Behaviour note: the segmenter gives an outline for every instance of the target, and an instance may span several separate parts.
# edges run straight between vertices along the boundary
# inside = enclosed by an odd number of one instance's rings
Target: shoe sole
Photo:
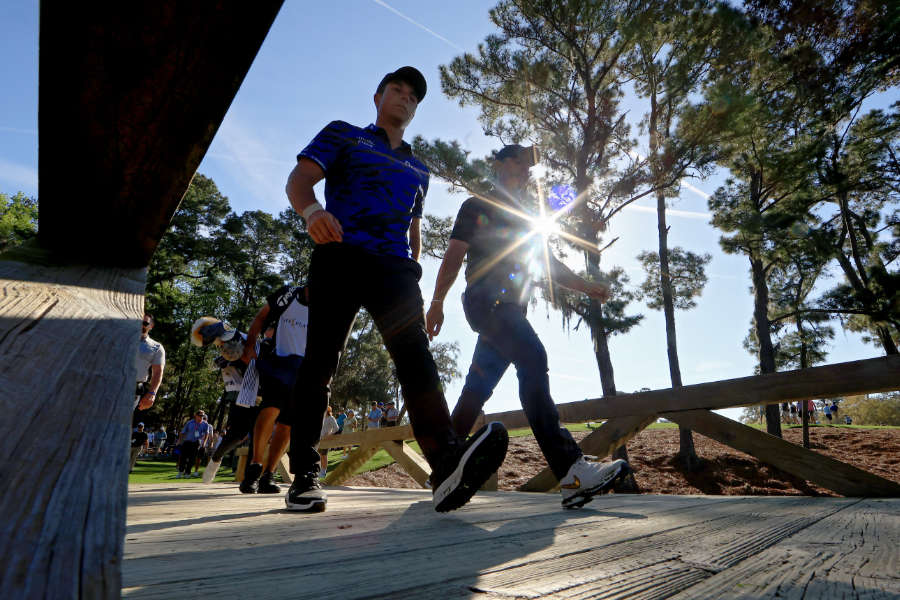
[[[458,509],[467,503],[471,498],[503,463],[508,446],[508,432],[499,422],[492,422],[479,437],[465,452],[456,468],[434,492],[433,498],[434,508],[437,512],[447,512]]]
[[[294,512],[308,512],[313,513],[324,512],[326,509],[327,498],[318,499],[314,499],[302,504],[298,503],[292,503],[286,495],[285,498],[285,503],[288,510]]]
[[[607,481],[597,486],[587,489],[576,495],[571,496],[570,498],[563,501],[562,508],[569,509],[580,508],[592,500],[595,496],[604,494],[608,492],[619,482],[625,479],[632,471],[631,467],[627,463],[623,463],[615,474]]]

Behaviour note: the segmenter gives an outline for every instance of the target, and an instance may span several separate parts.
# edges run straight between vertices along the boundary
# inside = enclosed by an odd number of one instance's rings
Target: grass
[[[175,459],[167,457],[156,459],[139,459],[133,471],[129,476],[128,484],[168,483],[176,481],[177,469]],[[229,465],[223,464],[215,477],[214,482],[228,482],[233,481],[234,475]],[[192,482],[197,483],[201,482],[201,477],[178,480],[187,483]],[[199,472],[203,472],[202,465]]]
[[[160,458],[162,459],[138,460],[133,473],[129,477],[129,484],[152,483],[164,483],[176,481],[176,462],[171,458]],[[384,450],[378,450],[356,473],[363,473],[383,468],[396,461]],[[811,424],[809,428],[852,429],[896,429],[900,428],[896,426],[845,425]],[[343,449],[335,449],[328,452],[328,471],[331,472],[339,466],[343,460]],[[230,467],[224,464],[215,477],[215,482],[233,482],[234,475]],[[596,429],[600,423],[565,424],[565,427],[571,432],[581,432]],[[533,435],[531,429],[527,427],[509,430],[510,438],[522,437]],[[652,430],[677,428],[677,424],[668,422],[656,422],[646,428]],[[417,442],[411,440],[408,445],[421,455],[421,450]],[[751,423],[747,425],[764,431],[765,424]],[[800,429],[800,425],[782,425],[786,429]],[[190,478],[185,480],[177,480],[187,482],[200,482],[201,478]]]

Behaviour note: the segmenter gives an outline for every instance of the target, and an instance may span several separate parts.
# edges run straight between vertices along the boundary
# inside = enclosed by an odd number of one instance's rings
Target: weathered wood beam
[[[357,432],[350,432],[339,434],[334,434],[327,436],[319,441],[319,449],[328,449],[353,445],[372,444],[379,444],[386,441],[401,441],[414,439],[414,434],[410,425],[380,428]]]
[[[185,2],[136,0],[125,2],[42,2],[40,15],[39,158],[40,195],[39,236],[41,245],[87,263],[120,266],[147,265],[282,4],[282,0]]]
[[[676,390],[672,388],[557,404],[560,420],[565,423],[581,423],[594,420],[640,414],[653,414],[676,410],[719,409],[857,394],[900,390],[900,355],[875,358],[797,370],[684,386]],[[500,421],[510,428],[528,426],[521,410],[490,414],[484,418],[488,421]]]
[[[423,488],[427,488],[426,482],[431,473],[431,469],[426,460],[403,442],[397,441],[385,441],[380,444],[403,469],[408,474]]]
[[[366,443],[350,453],[333,472],[327,474],[325,480],[326,485],[339,485],[354,475],[378,450],[380,446],[378,443]],[[321,443],[319,448],[322,449]]]
[[[0,499],[0,586],[5,596],[20,598],[119,598],[120,570],[124,538],[128,467],[127,453],[136,377],[134,355],[140,332],[146,270],[90,267],[43,267],[0,259],[0,415],[0,468],[5,490]]]
[[[584,453],[601,459],[609,455],[617,448],[625,444],[657,419],[655,415],[645,416],[631,416],[614,418],[607,421],[597,429],[584,438],[579,445]],[[545,467],[540,473],[519,487],[519,491],[536,492],[547,492],[557,490],[559,482],[549,467]]]
[[[817,453],[706,410],[670,412],[662,415],[682,426],[753,456],[761,461],[847,497],[900,497],[900,484],[891,481],[824,455]]]

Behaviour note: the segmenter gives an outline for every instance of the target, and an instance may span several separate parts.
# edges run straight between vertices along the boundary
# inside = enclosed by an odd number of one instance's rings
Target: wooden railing
[[[900,356],[889,356],[805,369],[691,385],[675,389],[666,389],[557,404],[562,423],[577,423],[606,420],[601,426],[583,439],[580,445],[584,453],[602,457],[623,445],[658,418],[662,417],[750,455],[777,468],[845,496],[900,497],[900,484],[785,441],[712,412],[717,409],[900,390]],[[334,472],[327,475],[326,484],[336,485],[346,481],[380,448],[384,448],[423,487],[430,471],[423,458],[404,443],[415,438],[410,425],[328,436],[318,446],[323,449],[358,445]],[[489,414],[478,422],[499,421],[510,429],[529,426],[522,410]],[[559,484],[548,467],[522,486],[521,491],[551,491]]]

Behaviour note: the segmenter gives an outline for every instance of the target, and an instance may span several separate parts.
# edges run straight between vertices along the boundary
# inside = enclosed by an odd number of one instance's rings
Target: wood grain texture
[[[5,417],[0,421],[0,470],[7,492],[0,496],[0,511],[4,515],[0,527],[0,589],[12,597],[87,598],[117,597],[119,591],[128,467],[126,458],[136,377],[134,362],[143,308],[144,269],[108,269],[85,266],[45,267],[0,260],[0,410]]]
[[[40,199],[39,238],[45,247],[54,249],[68,261],[75,257],[93,264],[140,266],[147,265],[280,8],[282,0],[178,2],[169,0],[149,2],[82,3],[48,2],[41,4],[40,25],[39,145]],[[73,200],[73,183],[86,192]]]
[[[900,514],[896,500],[865,500],[842,511],[830,514],[813,525],[718,573],[675,597],[683,599],[699,597],[749,599],[778,597],[789,599],[874,598],[893,599],[900,597]]]
[[[192,485],[134,486],[130,495],[124,595],[129,598],[168,598],[199,594],[230,597],[245,593],[246,580],[265,581],[252,592],[255,598],[487,598],[661,598],[684,592],[687,597],[729,597],[725,595],[689,595],[707,581],[743,567],[783,545],[808,551],[831,541],[822,525],[829,523],[857,532],[846,539],[856,553],[843,553],[846,568],[858,578],[871,578],[897,566],[897,546],[889,547],[896,527],[885,519],[889,513],[900,514],[900,500],[875,501],[874,508],[855,511],[869,501],[839,498],[765,497],[604,496],[581,510],[563,511],[554,496],[510,492],[478,493],[464,509],[444,515],[434,513],[428,490],[394,490],[379,488],[327,488],[329,503],[326,513],[308,515],[285,512],[282,498],[239,495],[232,484]],[[386,555],[397,566],[390,577],[370,577],[383,566]],[[886,520],[883,529],[872,528],[872,519]]]
[[[630,416],[610,419],[583,439],[579,445],[584,453],[602,459],[609,455],[617,448],[625,444],[631,439],[656,420],[656,415],[649,416]],[[535,492],[548,492],[558,489],[559,482],[549,467],[545,467],[542,471],[520,487],[518,491]]]
[[[665,417],[689,429],[749,454],[768,464],[845,496],[856,497],[900,497],[900,484],[891,481],[824,455],[819,454],[709,411],[699,410],[664,413]]]

